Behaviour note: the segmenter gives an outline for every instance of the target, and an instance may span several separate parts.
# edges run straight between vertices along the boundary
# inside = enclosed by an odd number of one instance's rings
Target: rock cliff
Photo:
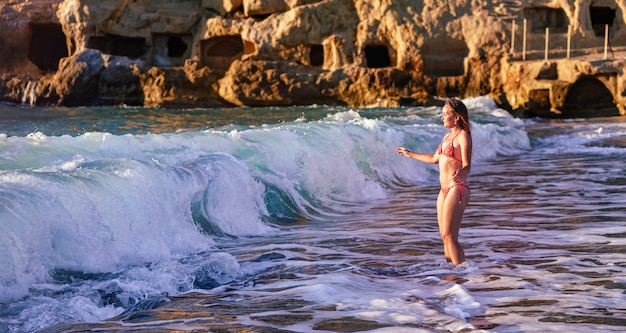
[[[274,106],[320,104],[355,106],[433,105],[443,97],[492,96],[502,107],[528,115],[563,116],[626,115],[626,88],[620,46],[626,44],[626,0],[476,1],[458,0],[257,0],[0,0],[0,100],[52,105],[138,105],[152,107]],[[607,43],[611,52],[607,57]]]

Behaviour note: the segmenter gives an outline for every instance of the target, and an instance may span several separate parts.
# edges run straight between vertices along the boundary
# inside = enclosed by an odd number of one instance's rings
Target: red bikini
[[[453,144],[455,139],[461,131],[460,131],[450,140],[448,145],[446,145],[445,149],[442,149],[443,141],[440,144],[437,153],[453,159],[459,162],[463,162],[462,161],[456,158],[455,153],[454,146]]]
[[[459,131],[449,142],[443,149],[443,141],[439,146],[437,152],[439,154],[455,160],[462,163],[462,160],[456,158],[455,153],[454,144],[453,144],[456,137],[462,131]],[[459,191],[459,204],[462,203],[463,197],[463,190],[465,187],[469,193],[469,186],[465,185],[464,182],[457,183],[447,188],[442,188],[443,195],[445,200],[449,191],[456,186],[460,186]]]

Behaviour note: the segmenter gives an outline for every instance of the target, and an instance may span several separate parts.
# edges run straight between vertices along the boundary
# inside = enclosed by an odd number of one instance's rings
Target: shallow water
[[[618,143],[626,134],[624,118],[523,122],[506,117],[486,99],[466,100],[472,108],[475,151],[471,179],[471,201],[464,218],[460,237],[469,262],[455,268],[445,262],[437,230],[434,206],[438,191],[436,169],[396,156],[392,149],[401,144],[423,150],[434,149],[444,132],[437,123],[437,109],[402,110],[393,115],[385,110],[361,110],[359,117],[343,109],[328,118],[289,120],[279,126],[229,128],[224,136],[209,132],[150,135],[120,134],[97,139],[99,149],[92,148],[86,135],[72,137],[6,136],[0,143],[0,154],[9,168],[0,172],[3,207],[0,216],[5,233],[2,245],[14,260],[4,260],[1,325],[12,332],[126,331],[159,332],[186,331],[269,332],[623,332],[626,326],[626,207],[626,171],[623,164],[626,148]],[[48,214],[34,212],[21,199],[43,184],[57,189],[38,191],[37,208],[46,203]],[[14,227],[20,220],[39,244],[52,239],[51,255],[40,254],[48,248],[15,238],[30,233]],[[160,190],[154,197],[134,193],[143,186]],[[79,149],[81,157],[66,153],[70,148]],[[46,232],[33,232],[35,225],[46,226]],[[38,263],[21,266],[20,257]],[[127,213],[114,212],[121,201]],[[77,234],[85,237],[86,246],[79,245]],[[117,223],[126,214],[132,223]],[[96,199],[79,200],[84,193]],[[75,254],[76,249],[87,252],[84,257]],[[134,181],[141,170],[142,182]]]

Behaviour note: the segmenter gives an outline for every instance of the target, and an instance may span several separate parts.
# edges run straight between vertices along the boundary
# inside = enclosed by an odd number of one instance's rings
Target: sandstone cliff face
[[[139,105],[155,107],[200,107],[329,104],[361,107],[370,105],[391,106],[437,103],[437,97],[490,95],[503,106],[535,114],[552,115],[600,105],[610,115],[624,112],[624,77],[621,59],[598,59],[597,55],[603,44],[603,28],[608,26],[611,45],[618,51],[619,45],[626,45],[626,1],[592,0],[517,1],[413,0],[125,0],[32,0],[28,1],[0,0],[0,99],[57,105]],[[550,29],[551,59],[542,58],[546,27]],[[573,42],[577,54],[595,58],[563,59],[565,50]],[[572,93],[590,88],[600,91],[592,98],[586,99]],[[524,17],[527,23],[526,35],[521,31]]]

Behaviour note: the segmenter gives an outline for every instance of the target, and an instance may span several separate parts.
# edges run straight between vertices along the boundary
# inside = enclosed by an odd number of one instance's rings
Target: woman
[[[470,192],[467,182],[467,178],[471,168],[472,146],[468,112],[466,106],[460,101],[456,99],[448,99],[443,106],[441,118],[445,127],[451,130],[445,135],[435,154],[415,153],[403,147],[396,148],[397,154],[428,163],[439,164],[441,189],[437,201],[437,215],[440,234],[443,241],[445,258],[455,266],[464,262],[465,258],[464,252],[458,240],[459,232],[463,214],[470,198]]]

